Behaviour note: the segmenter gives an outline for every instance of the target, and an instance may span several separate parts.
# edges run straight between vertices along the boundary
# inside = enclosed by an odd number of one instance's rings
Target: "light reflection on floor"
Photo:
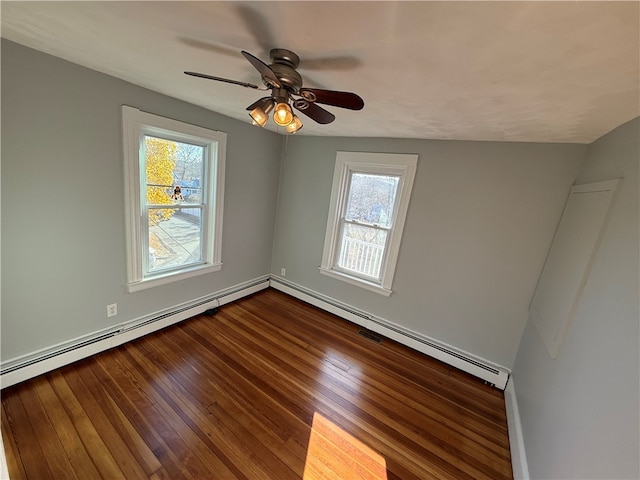
[[[354,479],[363,480],[387,480],[386,461],[382,456],[317,412],[315,412],[307,452],[303,480],[350,480]]]

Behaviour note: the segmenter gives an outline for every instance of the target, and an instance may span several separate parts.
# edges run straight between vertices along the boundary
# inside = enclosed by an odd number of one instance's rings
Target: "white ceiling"
[[[268,52],[271,47],[289,48],[300,56],[304,86],[356,92],[366,101],[364,109],[357,112],[326,106],[337,118],[330,125],[319,125],[301,114],[305,126],[298,134],[311,135],[588,143],[640,114],[639,2],[258,2],[1,2],[2,37],[243,121],[251,122],[244,108],[265,94],[261,91],[183,75],[185,69],[260,85],[260,75],[239,53],[245,49],[270,64]]]

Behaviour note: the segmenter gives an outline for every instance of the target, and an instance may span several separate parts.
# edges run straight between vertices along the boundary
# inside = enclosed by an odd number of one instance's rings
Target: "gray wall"
[[[272,133],[12,43],[2,39],[2,186],[2,360],[6,360],[206,295],[219,290],[269,273],[272,244],[282,137]],[[131,294],[125,293],[126,276],[123,161],[122,157],[121,104],[130,105],[152,113],[226,132],[228,136],[222,257],[224,265],[220,272]],[[118,303],[118,316],[107,319],[105,307],[111,303]]]
[[[589,146],[380,139],[289,137],[286,155],[280,166],[281,137],[168,97],[2,40],[2,361],[166,308],[271,272],[277,275],[284,266],[289,280],[510,368],[528,315],[527,308],[570,187],[579,171],[578,183],[621,176],[625,178],[606,237],[595,264],[576,317],[557,361],[550,360],[533,326],[527,325],[513,371],[532,478],[638,478],[638,349],[638,128],[638,118]],[[228,133],[222,272],[132,294],[125,293],[124,197],[120,108],[122,104]],[[319,274],[335,155],[338,150],[419,153],[420,159],[391,298],[386,298]],[[117,301],[120,315],[107,320],[105,306]]]
[[[556,360],[549,357],[534,325],[529,321],[521,342],[513,374],[531,479],[587,479],[640,478],[639,399],[639,317],[639,208],[640,120],[636,119],[621,126],[589,146],[584,166],[575,183],[585,183],[619,177],[624,178],[612,215],[566,339]]]
[[[578,145],[410,140],[362,138],[319,138],[290,136],[282,166],[272,266],[272,272],[278,276],[284,267],[288,280],[509,368],[513,365],[518,344],[527,319],[527,310],[571,185],[584,158],[586,146]],[[394,293],[388,298],[325,276],[319,273],[336,154],[338,150],[407,153],[419,153],[418,166],[393,286]]]

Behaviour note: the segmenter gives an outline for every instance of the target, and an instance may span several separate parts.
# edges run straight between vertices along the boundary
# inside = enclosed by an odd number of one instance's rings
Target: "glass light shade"
[[[268,114],[259,106],[255,108],[249,113],[249,114],[253,120],[256,125],[260,125],[262,128],[265,125],[268,119]]]
[[[275,110],[273,118],[275,123],[280,126],[287,126],[292,122],[293,118],[293,114],[290,106],[286,103],[277,103]]]
[[[302,128],[303,125],[300,119],[295,115],[293,115],[293,119],[291,123],[290,123],[285,127],[288,134],[289,133],[295,133]]]
[[[274,105],[274,101],[270,97],[266,97],[253,104],[257,105],[249,114],[253,121],[254,125],[259,125],[263,128],[268,120],[268,113],[272,110]]]

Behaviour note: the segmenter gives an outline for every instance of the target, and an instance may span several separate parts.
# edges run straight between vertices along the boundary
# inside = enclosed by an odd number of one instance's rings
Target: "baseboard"
[[[528,465],[525,452],[522,429],[513,378],[512,376],[509,380],[505,389],[505,401],[511,456],[512,465],[514,480],[529,480],[529,476]]]
[[[220,306],[269,287],[269,276],[267,275],[219,291],[130,321],[59,344],[0,363],[0,385],[2,389],[96,354],[200,314],[209,309]]]
[[[350,321],[478,377],[504,391],[509,375],[509,370],[486,360],[373,315],[278,277],[267,275],[182,304],[87,335],[0,363],[0,388],[7,387],[96,354],[195,316],[209,309],[223,305],[271,286],[290,295]]]
[[[503,391],[509,377],[509,370],[486,360],[442,342],[405,328],[388,320],[373,315],[301,286],[277,276],[271,275],[270,286],[292,296],[384,336],[439,360],[482,379]]]

